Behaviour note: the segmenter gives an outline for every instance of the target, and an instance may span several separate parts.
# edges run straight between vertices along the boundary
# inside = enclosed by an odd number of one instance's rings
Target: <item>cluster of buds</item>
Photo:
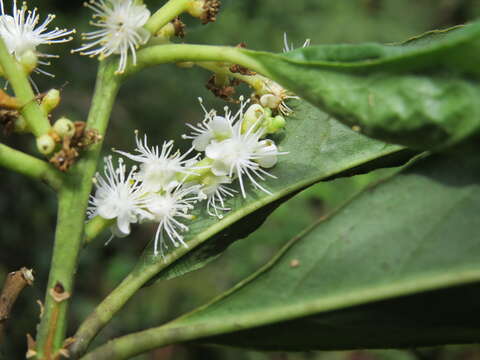
[[[191,211],[199,204],[204,204],[206,212],[211,216],[222,218],[229,209],[225,201],[240,192],[244,199],[247,195],[247,184],[251,183],[256,189],[271,194],[263,183],[268,178],[276,178],[266,170],[275,166],[278,156],[286,153],[280,152],[274,141],[266,137],[281,130],[285,123],[271,116],[271,111],[241,98],[239,110],[234,114],[225,106],[223,115],[218,115],[215,110],[207,111],[200,99],[204,114],[204,120],[196,125],[189,125],[191,132],[182,138],[192,140],[192,147],[184,154],[174,150],[174,141],[165,142],[162,146],[149,146],[146,135],[141,138],[136,131],[136,148],[134,153],[114,151],[138,163],[128,173],[122,157],[118,162],[118,167],[114,167],[112,157],[107,157],[104,176],[97,174],[94,181],[97,189],[90,201],[91,205],[88,212],[89,217],[97,216],[113,220],[112,236],[123,237],[130,233],[130,223],[153,222],[158,223],[154,244],[154,253],[164,255],[164,251],[170,246],[186,246],[183,233],[189,230],[182,220],[193,218]],[[231,187],[238,181],[239,191]]]

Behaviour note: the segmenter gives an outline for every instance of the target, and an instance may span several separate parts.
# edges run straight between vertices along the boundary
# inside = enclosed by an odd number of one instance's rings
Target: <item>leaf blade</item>
[[[480,57],[480,22],[447,31],[427,34],[403,45],[382,45],[376,44],[315,46],[299,49],[282,55],[244,50],[245,54],[251,57],[265,68],[273,79],[300,96],[349,126],[358,126],[364,134],[374,138],[423,150],[443,148],[453,145],[480,131],[480,107],[477,101],[480,91],[478,84],[479,72],[477,64]]]
[[[209,304],[170,324],[174,327],[216,329],[216,335],[199,341],[272,350],[323,350],[373,347],[377,348],[432,345],[456,342],[476,342],[480,333],[478,311],[480,307],[474,299],[480,292],[480,244],[477,233],[480,220],[466,214],[480,210],[480,200],[475,195],[479,188],[480,160],[474,159],[433,157],[418,163],[400,175],[364,193],[335,215],[291,242],[277,257],[261,270]],[[292,260],[298,260],[298,266],[292,266]],[[416,201],[420,196],[424,201]]]

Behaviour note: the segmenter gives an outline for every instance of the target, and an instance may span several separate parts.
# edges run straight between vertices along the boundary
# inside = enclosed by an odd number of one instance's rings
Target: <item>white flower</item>
[[[205,176],[202,180],[202,184],[203,186],[201,190],[207,198],[207,211],[210,216],[214,216],[220,219],[224,218],[221,212],[232,210],[225,206],[225,198],[229,197],[233,197],[237,191],[227,186],[226,184],[231,184],[233,180],[231,177],[225,176],[216,176],[212,174]]]
[[[91,0],[85,5],[94,11],[93,18],[97,20],[91,24],[101,29],[83,34],[83,39],[92,42],[85,44],[80,48],[73,51],[79,52],[83,55],[93,56],[97,56],[101,59],[105,58],[113,54],[120,54],[120,60],[116,73],[123,73],[127,65],[129,51],[132,56],[132,63],[136,66],[136,51],[140,46],[145,44],[150,38],[150,33],[144,27],[150,16],[150,12],[145,5],[135,4],[135,0]]]
[[[207,111],[203,104],[203,99],[199,98],[200,104],[204,112],[205,116],[204,120],[195,126],[188,124],[186,125],[193,130],[191,135],[183,135],[182,138],[187,139],[192,139],[192,145],[196,151],[205,151],[206,147],[214,140],[219,141],[225,140],[233,135],[233,123],[241,117],[243,116],[243,110],[249,101],[244,101],[243,97],[239,97],[241,103],[239,111],[233,115],[228,107],[224,107],[224,116],[218,116],[215,110]]]
[[[254,186],[269,194],[271,193],[259,184],[255,177],[265,181],[264,175],[274,178],[277,178],[261,168],[275,166],[277,156],[285,153],[279,152],[272,140],[260,140],[264,133],[263,128],[254,131],[256,123],[251,126],[242,134],[242,121],[237,122],[234,127],[234,132],[233,137],[223,141],[211,143],[206,149],[206,156],[214,161],[211,166],[212,173],[218,176],[238,177],[242,195],[245,199],[246,195],[244,184],[244,176],[253,183]]]
[[[283,36],[284,40],[284,45],[283,52],[287,52],[295,50],[293,44],[289,44],[288,42],[287,33],[285,32]],[[311,41],[310,39],[306,39],[302,47],[303,48],[310,46]]]
[[[170,191],[152,194],[149,197],[147,207],[150,212],[154,215],[154,221],[159,223],[155,236],[154,247],[154,255],[161,253],[162,257],[164,256],[163,250],[168,248],[168,244],[165,242],[164,233],[176,248],[181,245],[188,247],[183,239],[182,232],[188,231],[188,227],[177,219],[192,219],[192,215],[187,214],[194,208],[193,204],[202,199],[205,196],[199,192],[199,185],[188,187],[180,184]]]
[[[5,14],[3,0],[0,0],[0,8],[1,12],[0,19],[0,35],[3,39],[10,53],[14,55],[19,61],[25,53],[30,51],[41,57],[51,58],[58,56],[36,52],[36,48],[40,45],[45,44],[62,43],[67,42],[72,40],[71,34],[75,33],[75,30],[60,29],[58,28],[48,31],[46,27],[55,19],[55,15],[49,14],[43,22],[39,25],[40,21],[40,16],[35,8],[33,11],[27,9],[25,2],[21,8],[17,8],[16,0],[13,1],[13,6],[12,15]],[[48,61],[41,61],[40,64],[45,65],[49,65]],[[36,70],[48,75],[52,75],[40,70]]]
[[[94,196],[90,197],[90,206],[87,212],[90,218],[98,215],[105,219],[116,219],[116,222],[112,228],[112,233],[118,237],[123,237],[129,235],[130,231],[130,224],[149,219],[153,219],[153,216],[146,209],[146,202],[145,191],[140,182],[135,177],[136,166],[126,175],[126,167],[121,157],[118,161],[118,169],[114,168],[111,156],[105,158],[104,177],[97,173],[94,182],[97,189]]]
[[[135,151],[139,153],[138,155],[120,151],[115,151],[135,161],[141,163],[140,170],[136,176],[140,180],[141,180],[146,191],[155,192],[162,190],[168,190],[178,185],[182,176],[195,175],[193,171],[194,167],[192,167],[193,159],[185,159],[193,149],[191,149],[182,155],[178,150],[172,154],[174,142],[170,141],[164,143],[160,150],[159,146],[148,147],[147,136],[144,134],[143,142],[138,136],[138,132],[136,132],[136,147]]]

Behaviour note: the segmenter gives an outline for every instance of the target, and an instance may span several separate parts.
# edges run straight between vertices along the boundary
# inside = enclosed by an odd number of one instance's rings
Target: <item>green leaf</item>
[[[407,347],[454,343],[478,342],[480,334],[480,243],[478,232],[480,226],[480,196],[480,158],[433,156],[421,160],[391,179],[364,192],[341,210],[291,241],[272,261],[255,274],[209,304],[166,326],[168,330],[189,333],[189,340],[201,338],[201,342],[225,344],[251,348],[275,350],[294,350]]]
[[[461,27],[456,27],[450,30],[430,32],[399,45],[383,45],[377,44],[313,46],[299,49],[282,55],[244,50],[245,54],[256,60],[271,78],[349,126],[358,126],[365,135],[388,142],[400,144],[419,149],[437,149],[455,144],[478,132],[480,128],[480,88],[478,83],[480,72],[480,22]]]
[[[281,151],[286,151],[289,155],[282,156],[275,168],[270,172],[278,178],[265,181],[265,186],[272,194],[267,194],[249,187],[246,200],[239,195],[227,202],[226,206],[233,209],[221,220],[210,217],[203,209],[196,213],[198,219],[189,224],[190,229],[185,238],[188,248],[181,247],[170,251],[166,256],[166,262],[175,261],[160,274],[160,278],[169,279],[200,268],[220,254],[233,242],[247,236],[259,227],[272,211],[295,194],[311,185],[320,181],[340,176],[346,176],[366,172],[379,167],[397,166],[402,164],[414,154],[398,146],[389,145],[370,139],[351,130],[319,110],[304,102],[296,101],[292,103],[296,113],[288,118],[287,127],[284,133],[276,139]],[[152,256],[153,246],[149,244],[133,273],[156,272],[152,269],[162,268],[164,261],[161,256]]]

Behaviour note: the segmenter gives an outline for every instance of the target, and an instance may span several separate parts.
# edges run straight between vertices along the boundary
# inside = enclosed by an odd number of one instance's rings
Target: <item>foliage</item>
[[[479,173],[475,142],[478,135],[478,22],[467,26],[432,32],[395,45],[317,45],[280,54],[226,47],[149,43],[137,52],[138,66],[127,65],[126,75],[115,74],[120,68],[114,56],[102,62],[87,126],[95,131],[93,143],[65,175],[44,166],[44,161],[0,145],[0,165],[48,183],[58,191],[59,213],[49,284],[45,284],[45,274],[40,273],[40,292],[47,288],[45,310],[37,335],[37,345],[29,347],[38,359],[50,359],[67,351],[76,359],[127,358],[166,345],[185,342],[225,344],[249,348],[275,350],[299,350],[404,347],[474,342],[478,337],[475,301],[465,301],[458,308],[451,305],[460,299],[476,299],[479,250],[475,235],[475,192]],[[164,258],[153,253],[150,228],[139,227],[140,242],[114,241],[104,252],[117,255],[101,259],[101,243],[87,244],[79,266],[90,266],[90,275],[83,276],[108,296],[91,312],[98,298],[75,297],[73,281],[85,233],[89,243],[112,223],[97,219],[84,229],[84,214],[103,140],[118,89],[126,80],[125,93],[133,88],[137,97],[119,98],[132,107],[112,113],[127,124],[114,123],[105,140],[116,147],[124,129],[139,127],[130,118],[156,119],[155,101],[164,106],[166,119],[179,115],[190,122],[196,112],[182,105],[185,99],[142,95],[158,87],[155,82],[137,87],[148,78],[186,87],[180,93],[196,95],[199,86],[182,75],[155,69],[136,74],[140,69],[165,63],[190,61],[219,75],[236,76],[227,70],[236,63],[274,80],[303,99],[287,100],[294,113],[286,117],[286,127],[270,137],[286,153],[270,173],[279,179],[267,181],[268,193],[249,188],[247,197],[236,196],[226,202],[231,211],[220,219],[210,218],[204,209],[196,209],[184,240],[189,246],[171,249]],[[279,8],[270,2],[230,2],[217,24],[200,29],[191,20],[192,38],[218,44],[232,32],[231,41],[239,34],[232,19],[255,19],[257,26],[251,26],[253,47],[273,48],[259,36],[270,25],[259,17],[267,13],[277,20]],[[287,5],[292,18],[283,15],[286,29],[316,29],[316,10],[341,16],[362,11],[366,19],[373,14],[397,12],[398,2],[366,1],[363,5],[306,1]],[[300,231],[264,267],[209,303],[160,327],[161,322],[182,314],[249,273],[288,238]],[[35,101],[21,110],[37,140],[51,131]],[[0,48],[0,62],[19,99],[31,97],[8,56]],[[117,338],[81,357],[94,337],[124,306],[128,307],[99,338],[97,345],[119,334],[115,328],[127,328],[129,333],[150,325],[154,328]],[[34,213],[25,220],[37,238],[42,224],[51,221],[44,209],[54,207],[52,195],[47,193],[48,205],[37,206],[24,199]],[[86,100],[62,91],[65,113],[75,120],[85,117]],[[186,2],[182,0],[170,0],[171,9],[156,12],[145,28],[163,27]],[[413,3],[421,10],[401,35],[384,38],[386,32],[378,33],[378,40],[397,40],[427,28],[420,24],[429,9]],[[172,278],[185,286],[177,301],[160,300],[169,309],[159,316],[156,297],[172,290]],[[166,120],[152,131],[152,137],[177,136],[185,131]],[[3,254],[12,254],[18,234],[7,225],[1,235]],[[369,187],[329,217],[309,224],[377,179],[389,178]],[[43,243],[40,257],[29,255],[20,259],[48,267]],[[224,252],[233,242],[242,239],[225,258],[194,274]],[[3,184],[19,186],[25,181],[2,174]],[[67,326],[67,305],[73,292],[73,317]],[[17,138],[23,147],[35,153],[34,145],[25,138]],[[254,81],[245,80],[259,98],[263,95]],[[76,59],[58,66],[68,74]],[[298,13],[304,14],[303,22],[292,21]],[[364,35],[370,37],[369,26],[361,25]],[[345,35],[329,30],[336,41]],[[136,293],[140,302],[127,303]],[[105,273],[106,280],[97,281],[99,272]],[[51,291],[67,296],[59,301]],[[25,218],[26,209],[12,218]],[[234,276],[221,274],[228,267]],[[328,29],[330,17],[322,14]],[[65,343],[66,333],[75,337]],[[154,10],[159,4],[146,2]],[[121,282],[112,292],[112,283]],[[76,72],[79,83],[86,83]],[[78,286],[92,289],[80,281]],[[411,356],[401,352],[392,356]],[[199,299],[190,299],[198,291]]]

